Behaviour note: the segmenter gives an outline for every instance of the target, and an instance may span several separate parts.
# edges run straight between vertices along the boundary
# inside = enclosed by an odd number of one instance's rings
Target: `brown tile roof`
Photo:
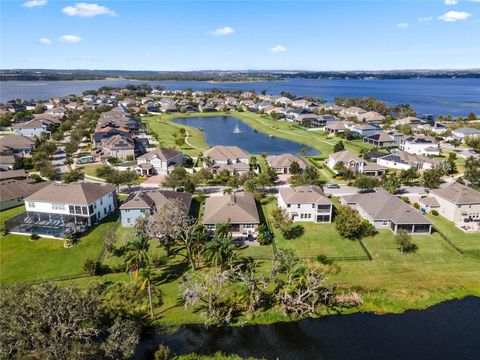
[[[203,220],[203,224],[217,224],[224,223],[229,221],[232,224],[259,224],[260,220],[254,197],[252,193],[246,192],[238,192],[230,195],[218,196],[213,196],[206,199]]]
[[[364,160],[358,156],[347,150],[343,150],[345,151],[341,151],[331,154],[330,157],[336,162],[341,161],[345,163],[353,160],[354,161],[360,163],[365,162],[365,160]]]
[[[109,193],[114,192],[116,188],[110,184],[86,183],[78,183],[62,184],[52,183],[29,196],[26,200],[29,201],[34,201],[50,203],[68,204],[87,205],[91,204]]]
[[[331,205],[332,203],[324,193],[320,187],[316,186],[300,186],[296,187],[283,187],[279,188],[279,193],[285,203],[290,204],[316,204]]]
[[[430,190],[431,193],[447,200],[455,204],[480,204],[480,192],[469,187],[455,182],[451,185],[445,188],[434,189]]]

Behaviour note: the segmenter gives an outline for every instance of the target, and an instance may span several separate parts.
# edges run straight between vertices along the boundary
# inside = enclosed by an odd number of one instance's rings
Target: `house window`
[[[100,205],[103,205],[103,199],[100,199]]]
[[[206,229],[210,231],[215,230],[215,225],[213,224],[206,224]]]
[[[130,224],[131,223],[131,219],[129,218],[127,218],[127,223]]]
[[[299,204],[298,203],[297,208],[300,208],[302,206]]]
[[[315,208],[315,204],[312,204],[312,208]]]
[[[35,208],[35,203],[33,202],[29,202],[28,205],[30,208]]]
[[[290,208],[291,206],[291,204],[287,204],[287,208]]]
[[[81,207],[79,206],[75,206],[75,213],[78,214],[82,214]]]
[[[74,206],[71,206],[70,204],[69,208],[69,212],[70,214],[74,214],[75,213]]]
[[[52,204],[52,210],[65,210],[65,205],[61,204]]]

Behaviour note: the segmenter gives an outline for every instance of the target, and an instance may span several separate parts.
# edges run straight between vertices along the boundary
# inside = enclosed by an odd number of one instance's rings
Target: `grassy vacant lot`
[[[29,236],[8,234],[0,239],[0,284],[20,283],[45,280],[51,279],[85,274],[83,267],[85,261],[90,258],[96,260],[99,256],[103,247],[103,239],[102,234],[105,230],[115,225],[118,215],[112,216],[106,219],[99,225],[90,232],[81,238],[79,243],[72,248],[64,249],[62,240],[40,238],[39,240],[31,241]]]
[[[261,115],[249,112],[215,112],[213,113],[173,114],[146,117],[142,120],[151,129],[159,135],[160,146],[164,146],[171,147],[175,146],[174,135],[182,127],[186,128],[190,136],[187,141],[194,146],[193,147],[186,144],[180,148],[185,153],[190,155],[197,156],[199,149],[207,149],[208,147],[200,130],[192,127],[176,124],[171,121],[179,117],[197,117],[220,116],[232,116],[238,118],[257,130],[267,134],[286,139],[310,146],[318,150],[324,158],[333,152],[333,147],[339,139],[326,139],[324,131],[310,131],[295,124],[281,120],[274,120],[268,115]],[[360,141],[344,142],[347,149],[357,153],[363,148],[371,148],[370,145],[364,144]]]

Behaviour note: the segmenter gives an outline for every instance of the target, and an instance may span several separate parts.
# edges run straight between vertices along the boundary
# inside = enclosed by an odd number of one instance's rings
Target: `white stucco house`
[[[424,136],[405,136],[401,141],[400,145],[400,149],[405,151],[411,154],[422,155],[440,155],[439,143],[432,138]]]

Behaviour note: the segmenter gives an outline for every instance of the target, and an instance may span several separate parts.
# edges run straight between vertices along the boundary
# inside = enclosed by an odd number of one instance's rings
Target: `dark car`
[[[338,189],[341,187],[337,184],[328,184],[327,187],[329,189]]]

